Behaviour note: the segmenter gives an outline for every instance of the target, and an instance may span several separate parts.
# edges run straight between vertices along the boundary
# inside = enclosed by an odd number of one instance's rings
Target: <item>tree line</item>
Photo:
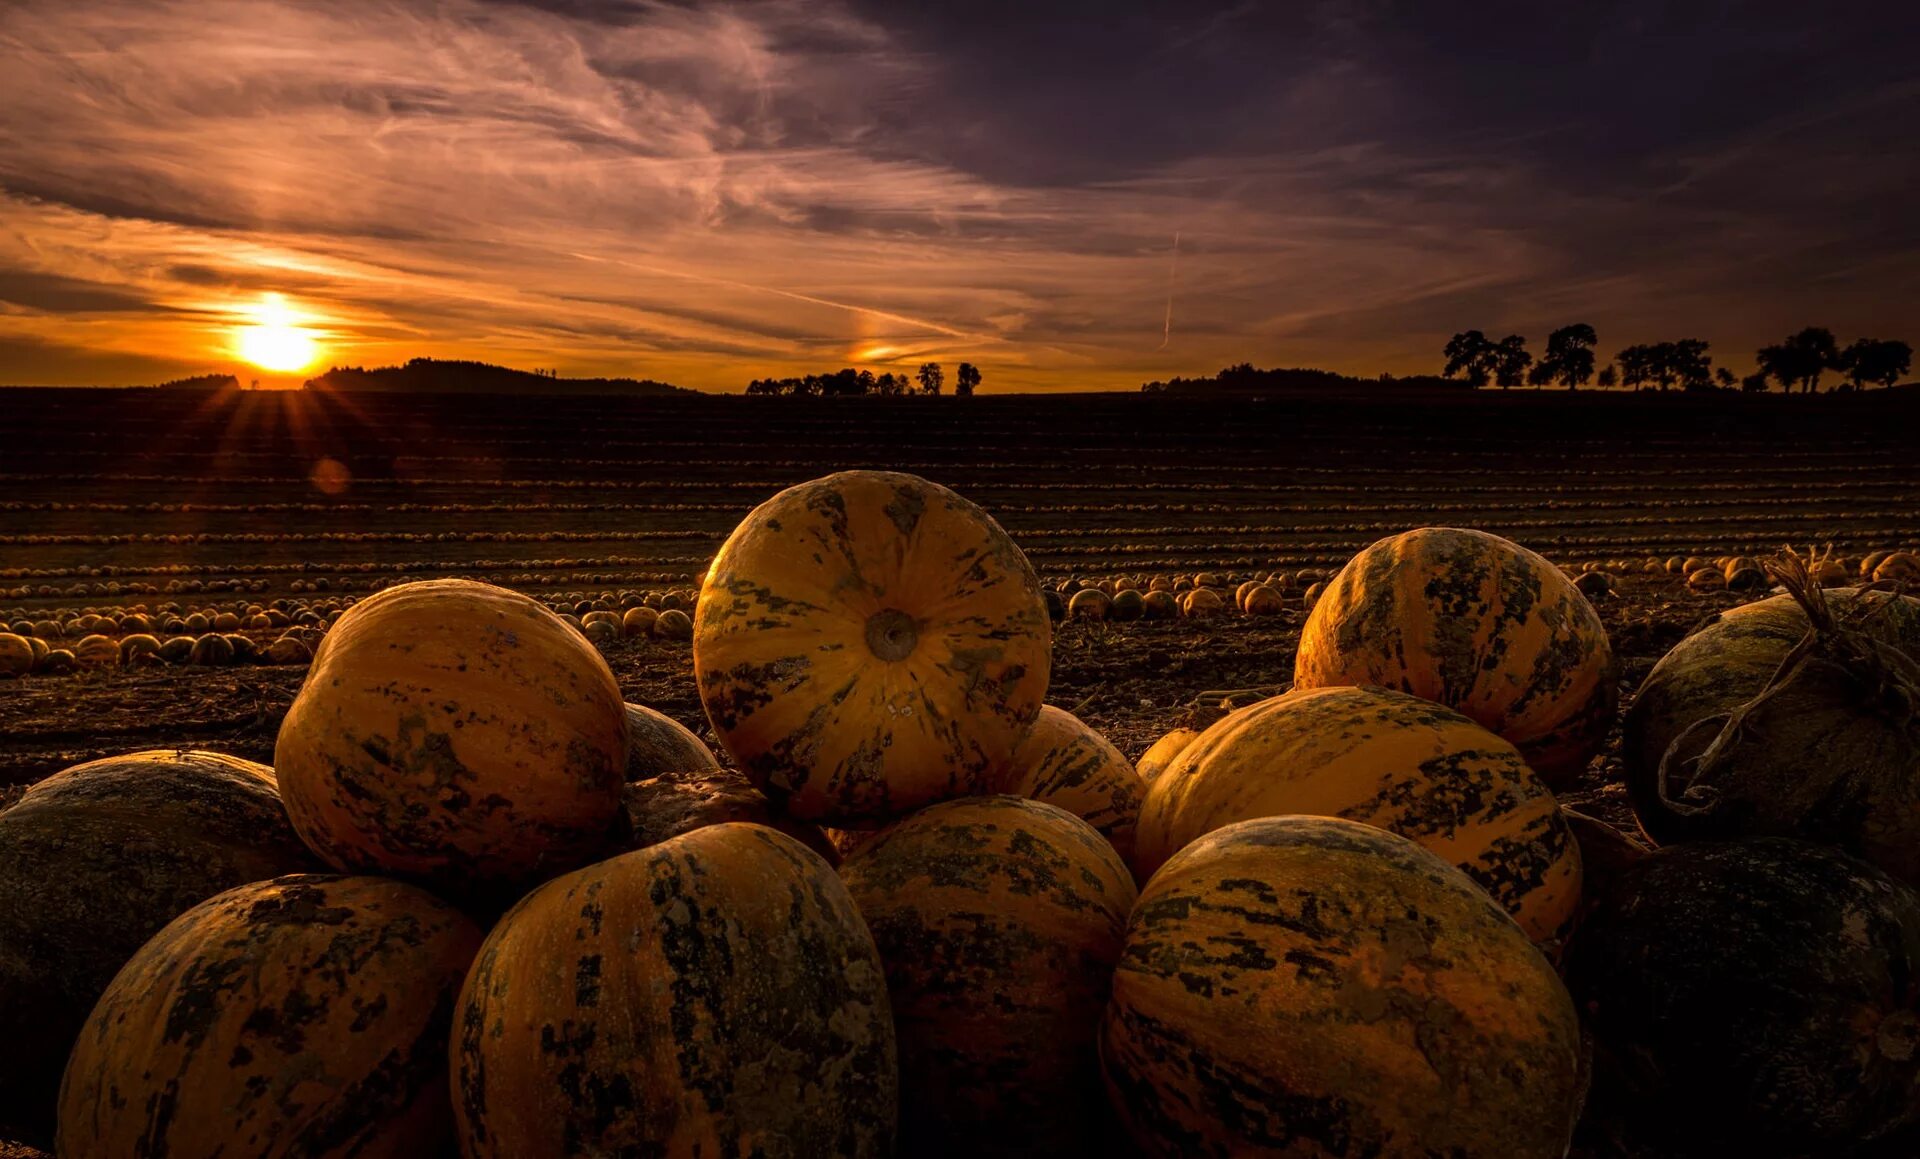
[[[746,394],[760,396],[864,396],[941,395],[945,384],[945,373],[940,362],[923,363],[914,376],[889,372],[876,375],[869,369],[844,368],[836,372],[795,377],[756,379],[749,383]],[[956,396],[971,396],[982,381],[981,372],[970,362],[962,362],[956,367],[953,386]]]
[[[1830,330],[1813,326],[1755,352],[1756,372],[1742,377],[1726,366],[1714,367],[1707,340],[1690,338],[1624,347],[1605,365],[1596,368],[1597,333],[1590,324],[1576,323],[1551,332],[1543,356],[1536,360],[1519,334],[1492,341],[1480,329],[1456,333],[1443,349],[1445,379],[1462,379],[1471,386],[1561,385],[1573,390],[1592,382],[1602,388],[1725,390],[1766,391],[1774,381],[1790,393],[1797,385],[1804,394],[1816,391],[1825,372],[1837,372],[1856,390],[1871,385],[1892,386],[1911,370],[1912,348],[1904,341],[1861,338],[1842,348]]]

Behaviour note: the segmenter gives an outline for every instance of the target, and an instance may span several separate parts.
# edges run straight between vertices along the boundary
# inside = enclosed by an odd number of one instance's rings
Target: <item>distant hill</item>
[[[415,358],[403,366],[367,369],[358,367],[335,367],[305,383],[306,388],[342,391],[377,391],[425,394],[610,394],[627,396],[695,393],[664,382],[623,378],[564,378],[477,362]]]
[[[1142,392],[1182,394],[1246,393],[1261,394],[1348,392],[1357,394],[1385,390],[1443,390],[1467,392],[1472,389],[1464,380],[1425,375],[1399,377],[1384,375],[1374,378],[1362,378],[1319,369],[1303,368],[1259,369],[1245,363],[1223,369],[1215,376],[1145,383]]]

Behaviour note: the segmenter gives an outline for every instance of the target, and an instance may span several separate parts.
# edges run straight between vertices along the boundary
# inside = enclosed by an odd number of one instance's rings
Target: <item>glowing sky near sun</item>
[[[0,24],[0,382],[130,382],[257,364],[384,364],[428,354],[739,390],[749,378],[860,364],[902,370],[927,359],[976,361],[990,388],[1120,387],[1245,360],[1363,372],[1432,370],[1447,334],[1468,326],[1533,335],[1575,318],[1597,325],[1604,348],[1698,332],[1731,364],[1800,324],[1902,337],[1920,284],[1908,194],[1920,174],[1908,127],[1920,116],[1908,6],[1865,4],[1841,18],[1770,0],[1708,18],[1649,0],[1517,10],[1490,24],[1476,5],[1335,0],[1309,5],[1113,2],[1090,20],[1083,5],[981,0],[968,6],[821,0],[670,4],[623,0],[9,0]],[[248,322],[272,293],[298,324]]]

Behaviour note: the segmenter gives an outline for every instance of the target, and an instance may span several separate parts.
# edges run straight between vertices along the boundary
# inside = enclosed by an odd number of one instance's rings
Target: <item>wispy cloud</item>
[[[480,0],[13,0],[0,15],[0,379],[134,378],[228,365],[231,320],[267,290],[285,293],[309,314],[335,362],[372,363],[430,353],[650,376],[727,390],[761,374],[829,364],[969,357],[987,368],[989,386],[1117,388],[1244,359],[1368,370],[1426,368],[1445,333],[1462,326],[1537,328],[1585,315],[1606,331],[1687,323],[1729,344],[1756,341],[1762,325],[1830,304],[1872,329],[1898,328],[1884,290],[1911,283],[1911,264],[1881,261],[1892,243],[1860,214],[1914,174],[1862,129],[1819,151],[1844,215],[1823,219],[1817,198],[1782,196],[1778,165],[1846,124],[1889,124],[1914,110],[1916,93],[1891,82],[1819,116],[1742,125],[1618,163],[1604,180],[1563,159],[1579,120],[1432,129],[1422,111],[1423,74],[1383,32],[1391,4],[1322,2],[1305,15],[1298,50],[1246,83],[1128,97],[1113,87],[1128,59],[1062,57],[1045,92],[1023,89],[1045,37],[1010,19],[1003,62],[849,0],[764,0],[755,4]],[[1144,85],[1172,69],[1226,67],[1247,42],[1272,33],[1258,5],[1222,4],[1175,26],[1140,26]],[[1168,244],[1181,235],[1177,318],[1167,331]],[[1816,288],[1815,273],[1857,270]]]

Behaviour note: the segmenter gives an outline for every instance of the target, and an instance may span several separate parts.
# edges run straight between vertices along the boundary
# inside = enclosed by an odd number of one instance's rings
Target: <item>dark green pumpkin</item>
[[[1661,849],[1624,868],[1574,938],[1567,954],[1567,978],[1594,1037],[1600,1080],[1652,1137],[1710,1147],[1701,1154],[1752,1156],[1840,1154],[1920,1118],[1920,895],[1871,865],[1822,846],[1787,838],[1754,838],[1735,842],[1700,842]]]
[[[50,1141],[60,1065],[87,1015],[115,975],[140,946],[175,917],[211,896],[241,884],[319,867],[291,827],[269,767],[221,754],[157,749],[74,766],[29,788],[0,818],[0,1043],[0,1135]]]

